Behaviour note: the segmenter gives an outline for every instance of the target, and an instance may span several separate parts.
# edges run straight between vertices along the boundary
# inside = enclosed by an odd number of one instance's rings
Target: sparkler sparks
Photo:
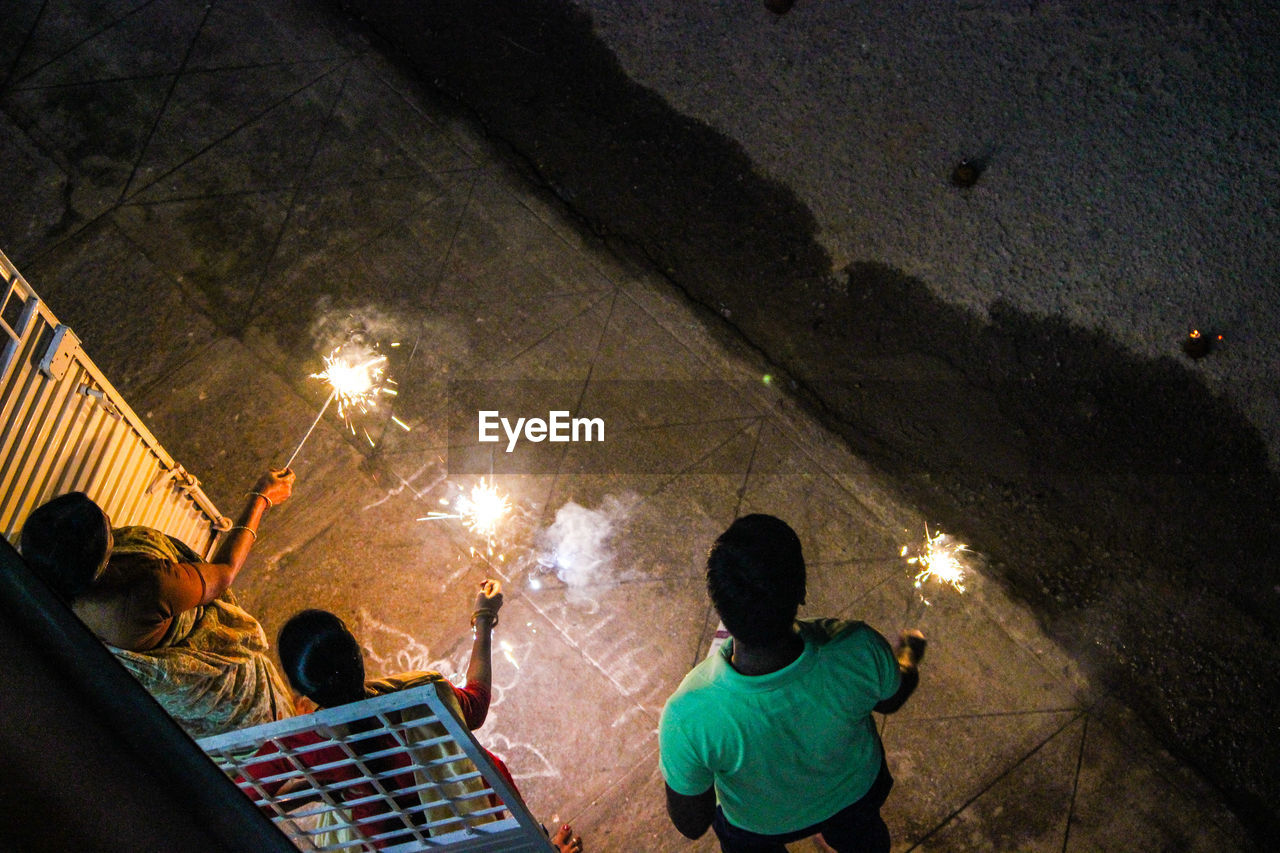
[[[913,587],[922,591],[927,580],[934,579],[953,588],[959,593],[965,592],[966,560],[977,555],[967,545],[940,531],[931,534],[926,524],[924,543],[916,555],[907,559],[908,565],[919,566],[919,571],[914,575]],[[910,550],[908,546],[903,546],[901,556],[907,556]],[[921,591],[920,595],[925,604],[929,603]]]
[[[331,404],[337,399],[339,412],[354,436],[355,428],[351,420],[352,412],[367,413],[379,394],[394,395],[398,392],[389,386],[396,384],[385,376],[387,358],[374,348],[357,343],[349,342],[334,349],[330,355],[324,357],[325,368],[322,372],[311,374],[312,378],[323,379],[331,385],[331,392],[316,417],[285,465],[288,469]],[[366,431],[365,435],[373,446],[373,441]]]
[[[331,399],[337,399],[339,414],[346,419],[353,410],[363,413],[367,412],[379,393],[393,395],[398,392],[386,386],[395,383],[384,379],[387,357],[371,349],[338,347],[328,356],[324,357],[325,369],[310,376],[328,382],[332,389]]]
[[[453,512],[430,512],[420,520],[458,519],[464,522],[468,529],[492,541],[500,524],[507,516],[512,508],[509,497],[499,492],[496,486],[482,478],[469,494],[465,492],[457,498],[453,506]]]

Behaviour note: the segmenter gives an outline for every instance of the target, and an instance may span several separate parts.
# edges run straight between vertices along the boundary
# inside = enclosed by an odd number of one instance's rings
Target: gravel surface
[[[817,220],[819,239],[837,268],[863,260],[881,262],[927,283],[931,293],[982,316],[996,303],[1103,332],[1135,354],[1178,358],[1182,337],[1195,327],[1225,336],[1217,352],[1189,368],[1236,403],[1265,437],[1273,464],[1280,460],[1280,55],[1280,5],[1254,2],[865,2],[802,0],[784,17],[742,0],[690,3],[683,0],[575,0],[629,77],[656,92],[680,113],[703,121],[740,143],[756,168],[789,186]],[[958,192],[948,179],[955,164],[968,157],[986,165],[972,190]]]

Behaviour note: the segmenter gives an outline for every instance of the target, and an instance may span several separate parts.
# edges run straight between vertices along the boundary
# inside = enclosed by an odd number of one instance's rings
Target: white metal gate
[[[28,513],[46,500],[69,491],[83,491],[107,512],[116,526],[139,524],[155,527],[207,555],[218,532],[229,525],[200,487],[197,479],[178,466],[79,346],[79,339],[52,314],[4,254],[0,252],[0,532],[14,543]]]
[[[546,851],[554,849],[516,792],[511,789],[462,723],[449,711],[430,684],[300,716],[199,740],[199,744],[274,823],[303,850],[470,851]]]

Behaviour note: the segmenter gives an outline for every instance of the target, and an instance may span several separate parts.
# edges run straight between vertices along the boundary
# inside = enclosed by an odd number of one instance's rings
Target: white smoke
[[[627,494],[620,497],[606,495],[598,509],[589,509],[570,500],[557,511],[554,523],[538,533],[536,539],[537,561],[544,569],[555,572],[558,578],[571,588],[608,583],[613,577],[615,552],[614,540],[637,500],[636,496]]]
[[[358,306],[334,307],[328,296],[318,299],[315,308],[316,313],[310,327],[310,333],[317,351],[326,355],[338,347],[354,341],[370,345],[386,344],[403,339],[413,332],[413,323],[388,313],[371,304]]]

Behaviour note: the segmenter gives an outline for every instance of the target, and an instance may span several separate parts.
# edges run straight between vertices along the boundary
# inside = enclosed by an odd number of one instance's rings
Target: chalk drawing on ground
[[[407,633],[380,621],[362,608],[359,612],[360,639],[368,660],[377,665],[369,669],[377,669],[387,675],[410,671],[438,671],[454,684],[465,683],[465,665],[446,658],[436,658],[428,647]]]

